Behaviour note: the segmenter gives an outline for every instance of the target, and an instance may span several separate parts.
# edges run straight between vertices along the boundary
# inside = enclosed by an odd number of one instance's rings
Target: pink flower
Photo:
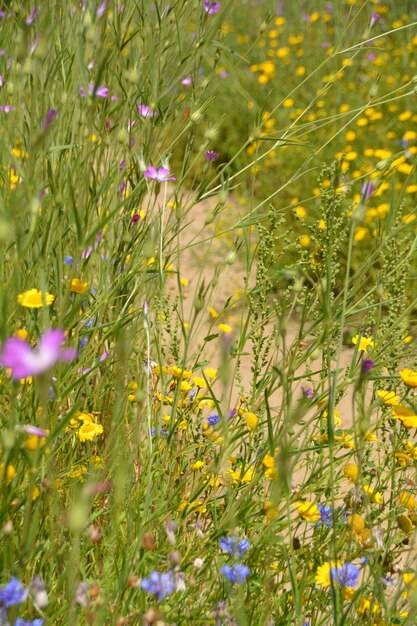
[[[149,166],[144,173],[145,178],[157,180],[159,182],[166,182],[170,180],[176,180],[176,177],[173,176],[169,177],[170,171],[167,167],[161,167],[157,169],[153,166]]]
[[[186,85],[188,85],[187,86],[192,84],[192,78],[189,76],[188,76],[181,80],[181,84]]]
[[[157,116],[157,112],[153,111],[151,107],[147,105],[143,104],[138,104],[137,106],[138,114],[142,117],[146,119],[149,118]]]
[[[58,329],[53,329],[44,333],[41,337],[36,349],[32,349],[30,345],[25,341],[17,337],[10,337],[4,343],[0,361],[1,367],[12,370],[11,376],[16,380],[41,374],[49,370],[59,361],[69,361],[75,359],[77,354],[73,348],[62,350],[62,345],[65,339],[65,334],[64,330]]]
[[[209,0],[204,0],[204,10],[209,14],[215,14],[219,12],[221,4],[216,2],[212,2]]]
[[[88,95],[92,96],[96,96],[104,98],[107,98],[109,90],[107,87],[102,87],[104,86],[99,87],[94,84],[95,83],[90,83],[88,89]],[[79,88],[81,97],[86,97],[86,93],[83,87],[81,85]]]

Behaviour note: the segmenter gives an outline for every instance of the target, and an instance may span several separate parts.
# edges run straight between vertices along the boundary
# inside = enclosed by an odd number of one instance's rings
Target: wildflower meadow
[[[416,0],[38,0],[5,0],[0,3],[0,561],[0,626],[326,626],[417,626],[417,4]]]

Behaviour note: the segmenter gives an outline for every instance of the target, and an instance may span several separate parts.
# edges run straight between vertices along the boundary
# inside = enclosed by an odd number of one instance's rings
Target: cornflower
[[[239,563],[235,563],[232,567],[228,565],[224,565],[221,569],[221,573],[231,582],[234,584],[237,583],[245,583],[246,577],[250,574],[250,570],[248,566]]]
[[[231,555],[235,558],[237,558],[244,555],[250,547],[249,541],[244,537],[240,540],[230,535],[227,536],[220,539],[219,546],[221,550]]]

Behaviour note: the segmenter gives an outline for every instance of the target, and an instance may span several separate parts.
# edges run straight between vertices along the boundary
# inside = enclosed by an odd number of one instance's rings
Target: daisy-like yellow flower
[[[244,420],[248,429],[251,431],[255,430],[257,426],[259,420],[257,416],[253,413],[249,412],[246,412],[243,417]]]
[[[371,487],[367,485],[364,485],[363,488],[364,492],[367,493],[368,497],[369,497],[370,501],[376,504],[382,504],[384,503],[383,498],[381,493],[376,491]]]
[[[405,385],[411,388],[416,388],[417,386],[417,371],[415,371],[411,369],[405,368],[398,373],[405,384]]]
[[[398,499],[399,503],[406,508],[412,511],[416,509],[417,507],[417,501],[415,497],[411,494],[405,491],[401,491],[398,497]]]
[[[41,308],[44,306],[50,306],[54,300],[54,296],[48,292],[41,293],[43,292],[34,288],[26,291],[18,295],[17,300],[20,305],[29,308]]]
[[[393,409],[393,416],[397,419],[401,420],[403,424],[406,428],[417,428],[417,416],[414,411],[414,410],[409,407],[400,404]]]
[[[308,521],[318,521],[321,517],[320,512],[316,504],[309,501],[297,501],[292,505],[302,519]]]
[[[82,280],[78,278],[74,278],[71,282],[70,290],[72,293],[83,294],[88,290],[88,283],[83,281]]]
[[[357,465],[353,463],[347,463],[343,468],[343,473],[352,483],[356,483],[358,479],[359,473],[359,469]]]
[[[394,391],[387,391],[380,389],[378,391],[377,389],[377,394],[384,404],[390,406],[395,406],[399,404],[400,400],[399,396],[396,395]]]
[[[358,341],[359,341],[359,345],[358,350],[360,351],[367,352],[369,347],[373,347],[374,345],[373,339],[370,337],[361,336],[359,340],[359,335],[355,335],[352,339],[352,343],[357,346]]]
[[[82,424],[82,425],[77,432],[77,437],[81,442],[90,441],[94,441],[95,437],[103,433],[103,426],[94,422],[90,423],[86,422]]]
[[[192,371],[188,370],[183,370],[182,368],[175,366],[170,366],[169,371],[174,378],[183,378],[183,380],[187,380],[191,378],[193,374]]]
[[[318,567],[315,578],[315,584],[323,588],[330,587],[331,583],[331,567],[329,563],[324,563]]]

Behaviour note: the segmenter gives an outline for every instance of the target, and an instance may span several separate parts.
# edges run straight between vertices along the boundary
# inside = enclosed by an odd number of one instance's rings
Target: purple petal
[[[153,166],[148,166],[147,170],[145,171],[144,176],[147,178],[156,178],[157,176],[157,171],[155,167]]]

